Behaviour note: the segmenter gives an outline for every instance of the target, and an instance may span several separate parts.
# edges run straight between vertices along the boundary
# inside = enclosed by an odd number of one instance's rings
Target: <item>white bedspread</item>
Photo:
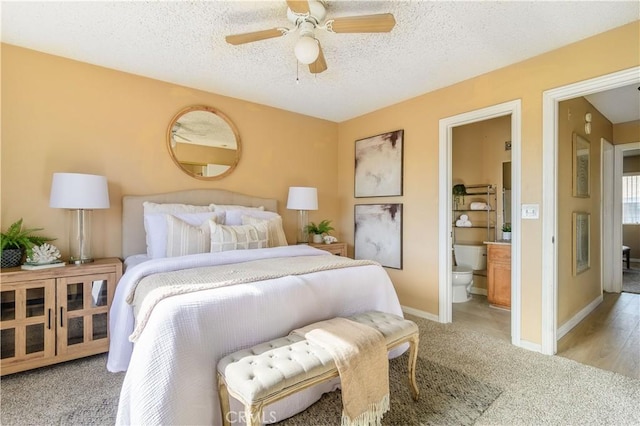
[[[308,255],[327,255],[322,251],[306,246],[290,246],[267,249],[247,250],[150,260],[126,270],[116,290],[110,320],[111,343],[107,368],[111,371],[127,371],[120,396],[117,424],[221,424],[215,371],[218,360],[229,353],[287,334],[292,330],[310,323],[339,316],[347,316],[368,310],[376,310],[402,315],[396,293],[386,272],[382,267],[373,265],[339,269],[242,284],[170,297],[157,305],[134,348],[128,339],[134,324],[132,308],[124,301],[131,285],[147,274],[214,264],[227,264],[263,258]],[[265,409],[265,420],[270,422],[282,419],[302,410],[317,400],[322,393],[332,389],[336,383],[328,383],[297,394]]]

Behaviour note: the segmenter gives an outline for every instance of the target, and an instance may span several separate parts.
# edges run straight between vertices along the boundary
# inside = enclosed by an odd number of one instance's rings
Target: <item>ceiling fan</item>
[[[283,36],[299,30],[300,36],[294,48],[295,55],[299,62],[309,65],[310,72],[316,74],[321,73],[328,69],[321,46],[314,34],[315,29],[319,29],[334,33],[365,33],[390,32],[396,24],[392,13],[346,17],[324,20],[326,13],[326,6],[324,0],[287,0],[287,18],[294,24],[294,28],[275,28],[253,32],[226,36],[226,40],[229,44],[236,45]]]

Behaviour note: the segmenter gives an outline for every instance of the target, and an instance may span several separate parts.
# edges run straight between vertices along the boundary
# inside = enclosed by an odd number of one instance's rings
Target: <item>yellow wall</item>
[[[68,250],[66,212],[48,207],[51,180],[53,172],[73,172],[106,175],[109,185],[111,208],[93,212],[93,256],[121,256],[121,197],[126,194],[146,194],[196,188],[219,188],[277,199],[289,241],[295,241],[296,212],[285,209],[288,186],[314,186],[318,188],[320,211],[310,212],[309,220],[334,219],[338,218],[337,175],[337,148],[338,124],[253,103],[213,94],[8,45],[2,43],[2,171],[1,220],[2,230],[22,216],[27,227],[45,227],[44,235],[56,237],[55,243],[65,255]],[[243,151],[238,167],[230,176],[218,181],[204,181],[192,178],[177,168],[169,156],[165,139],[168,125],[175,114],[187,106],[197,104],[209,105],[220,110],[230,118],[239,130]]]
[[[522,183],[521,202],[542,204],[542,94],[546,90],[640,65],[639,21],[627,25],[505,68],[432,92],[342,123],[339,128],[339,189],[341,220],[337,225],[350,237],[353,233],[353,205],[364,201],[353,197],[353,184],[354,140],[396,129],[405,129],[404,197],[376,198],[367,199],[366,203],[383,202],[399,202],[404,204],[404,270],[389,270],[402,304],[436,315],[438,311],[438,228],[443,225],[438,222],[438,125],[440,119],[516,99],[522,100],[522,160],[521,177]],[[522,220],[522,340],[541,344],[542,220]]]
[[[452,149],[452,184],[462,183],[467,185],[480,184],[491,184],[495,186],[496,199],[490,203],[496,214],[490,218],[498,228],[497,238],[500,239],[501,235],[500,229],[503,222],[502,211],[502,163],[511,160],[511,150],[505,150],[505,143],[511,139],[511,116],[509,115],[453,128]],[[456,230],[456,237],[460,236],[459,240],[473,243],[481,243],[488,239],[493,240],[496,234],[492,231],[489,239],[486,230],[475,229],[471,230]],[[486,221],[486,214],[476,212],[469,214],[479,221]],[[485,201],[486,197],[476,199],[472,196],[464,197],[467,206],[474,201]],[[457,218],[459,214],[453,216]]]
[[[640,120],[630,122],[614,124],[613,129],[613,144],[622,144],[627,143],[640,142]]]
[[[545,90],[640,65],[639,21],[513,65],[338,124],[235,99],[212,94],[2,44],[2,229],[21,216],[28,226],[44,226],[48,234],[61,239],[55,243],[65,249],[64,212],[47,207],[52,173],[56,171],[95,173],[108,176],[112,208],[94,214],[94,255],[102,256],[120,255],[120,200],[123,194],[141,194],[193,188],[221,188],[279,199],[289,240],[295,239],[295,212],[285,210],[288,185],[318,186],[321,211],[310,213],[310,220],[333,219],[339,237],[349,243],[349,252],[353,255],[353,207],[355,203],[403,202],[403,242],[404,270],[388,270],[403,305],[437,315],[438,309],[438,123],[440,119],[516,99],[522,99],[522,202],[542,204],[542,94]],[[177,169],[167,154],[165,139],[166,127],[177,111],[192,104],[205,104],[221,109],[238,127],[243,145],[243,156],[236,171],[222,180],[209,182],[193,179]],[[398,129],[404,129],[404,197],[355,199],[353,195],[354,140]],[[522,339],[535,343],[541,343],[541,220],[522,221]]]
[[[557,224],[558,276],[557,322],[560,327],[601,294],[601,240],[600,236],[601,218],[601,137],[611,142],[613,133],[613,125],[583,97],[559,103],[558,140],[558,176],[557,185],[558,207]],[[590,196],[586,198],[573,197],[573,136],[574,132],[590,142]],[[573,274],[573,212],[585,212],[590,214],[590,269],[576,275]],[[592,131],[588,136],[584,132],[584,117],[587,112],[592,113]]]

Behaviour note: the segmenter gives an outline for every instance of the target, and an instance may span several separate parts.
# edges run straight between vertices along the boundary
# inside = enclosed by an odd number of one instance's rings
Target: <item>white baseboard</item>
[[[405,313],[417,316],[418,317],[427,319],[432,321],[439,322],[439,318],[438,315],[436,315],[420,310],[417,309],[404,306],[401,305],[402,311]]]
[[[601,294],[581,310],[573,317],[561,326],[557,328],[556,339],[559,340],[565,335],[581,321],[599,305],[603,300],[603,295]]]
[[[470,293],[480,295],[487,296],[487,290],[482,288],[471,287]]]
[[[541,344],[539,344],[531,342],[524,340],[519,340],[521,341],[517,344],[514,343],[514,345],[528,350],[540,353],[542,352],[542,348]]]

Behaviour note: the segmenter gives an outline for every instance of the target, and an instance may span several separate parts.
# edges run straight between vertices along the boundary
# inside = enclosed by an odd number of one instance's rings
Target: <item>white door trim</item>
[[[512,150],[511,154],[512,168],[512,198],[511,202],[512,220],[512,265],[511,278],[512,282],[511,333],[512,343],[517,346],[521,346],[520,336],[521,324],[521,231],[520,227],[521,155],[521,99],[511,101],[439,120],[439,266],[439,323],[450,323],[452,319],[452,287],[451,282],[452,260],[452,182],[452,131],[454,127],[503,116],[511,115],[511,136]]]
[[[622,259],[621,247],[623,243],[622,206],[622,191],[623,161],[624,151],[629,150],[635,150],[640,149],[640,142],[629,143],[614,145],[614,209],[613,214],[614,218],[613,225],[613,246],[620,248],[615,250],[613,260],[612,258],[613,265],[621,265]],[[622,292],[623,275],[622,269],[613,267],[614,272],[613,279],[615,292]]]
[[[620,289],[616,290],[615,270],[621,270],[613,266],[620,263],[615,263],[614,240],[615,227],[614,212],[615,212],[614,203],[615,184],[614,183],[614,145],[605,138],[601,138],[601,229],[600,227],[602,245],[601,256],[601,290],[609,292],[620,292],[622,283],[620,281]],[[621,272],[619,272],[620,277],[621,279]]]
[[[542,353],[551,355],[556,353],[557,335],[557,254],[556,245],[554,240],[557,233],[557,194],[556,190],[557,172],[558,102],[631,84],[640,83],[640,67],[634,67],[629,69],[583,81],[543,92],[543,173],[542,254]]]

